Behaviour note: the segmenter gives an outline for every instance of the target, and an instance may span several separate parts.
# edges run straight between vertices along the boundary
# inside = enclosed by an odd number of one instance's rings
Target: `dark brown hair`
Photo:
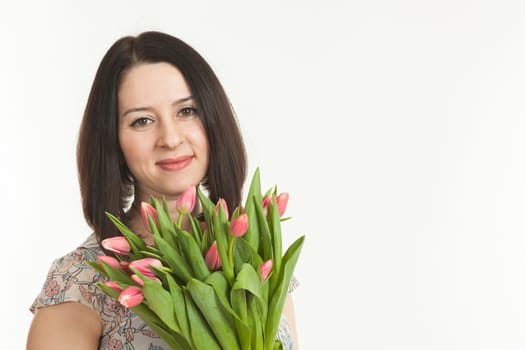
[[[119,39],[112,45],[103,58],[97,71],[88,99],[80,129],[77,150],[77,162],[84,215],[88,224],[93,228],[99,241],[120,234],[106,216],[105,211],[123,219],[127,202],[133,194],[133,179],[126,165],[120,149],[118,137],[118,89],[123,73],[138,64],[165,62],[173,65],[182,73],[193,95],[199,114],[207,135],[210,148],[209,162],[206,177],[202,185],[208,192],[210,198],[214,203],[220,198],[224,198],[232,210],[242,201],[242,188],[246,175],[246,159],[245,148],[233,109],[221,84],[212,69],[199,53],[183,41],[167,34],[158,32],[145,32],[135,37],[127,36]]]

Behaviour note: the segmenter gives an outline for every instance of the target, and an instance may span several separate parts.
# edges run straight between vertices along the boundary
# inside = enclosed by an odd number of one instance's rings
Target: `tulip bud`
[[[131,249],[130,245],[128,241],[125,237],[121,236],[115,236],[117,237],[112,237],[104,239],[101,243],[102,246],[107,250],[120,255],[125,255],[129,253]]]
[[[160,260],[153,258],[148,257],[130,262],[129,267],[135,269],[147,277],[155,277],[155,273],[154,272],[151,268],[151,266],[158,268],[162,267],[162,264]]]
[[[229,213],[227,203],[224,198],[220,198],[215,208],[216,212],[219,213],[219,205],[221,205],[226,215],[226,218],[229,219]]]
[[[218,242],[214,241],[206,254],[205,259],[206,265],[207,265],[209,269],[213,271],[218,269],[221,267],[221,263],[218,252],[217,247],[217,243]]]
[[[131,279],[141,286],[144,286],[144,281],[138,275],[134,274],[132,274],[131,277]],[[147,276],[145,277],[148,278],[148,279],[160,284],[163,283],[157,277],[153,277]]]
[[[125,272],[128,274],[130,274],[132,273],[130,269],[129,268],[129,261],[120,261],[119,264],[120,264],[120,268]]]
[[[134,274],[132,274],[131,277],[131,279],[141,286],[143,287],[144,286],[144,282],[138,275]]]
[[[119,261],[113,257],[111,256],[98,256],[97,258],[97,262],[100,266],[104,267],[105,266],[101,263],[104,263],[110,266],[115,269],[121,269],[121,266]]]
[[[236,237],[240,237],[244,235],[248,229],[248,218],[247,214],[243,213],[231,222],[230,227],[231,233]]]
[[[208,226],[206,222],[205,221],[201,221],[200,224],[204,232],[207,232],[208,230]]]
[[[181,213],[188,213],[192,212],[195,206],[196,202],[196,187],[192,185],[185,190],[183,192],[177,199],[176,202],[176,207],[180,214]]]
[[[263,198],[262,204],[263,208],[267,208],[272,198],[272,194],[270,194]]]
[[[272,197],[272,194],[268,194],[263,200],[262,202],[263,210],[266,216],[268,215],[268,206],[271,201]]]
[[[140,288],[136,286],[129,286],[121,292],[118,298],[118,301],[124,306],[128,308],[132,308],[138,305],[143,301],[144,297],[144,296]]]
[[[263,283],[268,277],[272,269],[273,264],[271,259],[268,260],[261,264],[260,269],[261,279]]]
[[[141,214],[144,227],[149,231],[150,227],[148,219],[148,214],[157,225],[158,222],[158,214],[155,208],[150,204],[146,202],[142,202],[141,205]]]
[[[282,193],[278,195],[276,199],[276,203],[278,208],[279,214],[279,215],[281,218],[286,210],[289,198],[289,194],[287,193]]]
[[[119,293],[121,293],[123,289],[114,281],[105,281],[104,284],[114,290]]]

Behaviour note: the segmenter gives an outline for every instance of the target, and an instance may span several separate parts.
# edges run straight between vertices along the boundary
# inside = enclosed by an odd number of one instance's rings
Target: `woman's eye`
[[[150,118],[144,117],[140,117],[132,122],[130,126],[133,127],[140,127],[148,125],[152,123],[152,121]]]
[[[179,112],[180,115],[184,117],[189,117],[193,116],[197,114],[197,112],[196,108],[192,107],[183,107]]]

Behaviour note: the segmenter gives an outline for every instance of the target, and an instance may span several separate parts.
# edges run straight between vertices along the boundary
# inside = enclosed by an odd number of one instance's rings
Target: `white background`
[[[525,345],[525,244],[524,238],[525,146],[525,6],[522,1],[417,0],[325,1],[269,1],[251,4],[243,1],[21,1],[4,1],[0,6],[0,141],[2,197],[2,308],[1,349],[23,349],[31,317],[28,308],[38,293],[53,259],[75,248],[90,232],[82,218],[76,173],[75,146],[80,120],[94,74],[102,55],[117,38],[147,30],[163,30],[190,43],[210,62],[231,98],[247,141],[251,173],[259,165],[264,187],[275,185],[291,194],[288,213],[293,219],[284,224],[287,243],[306,233],[306,242],[295,273],[302,284],[294,294],[301,349],[523,349]]]

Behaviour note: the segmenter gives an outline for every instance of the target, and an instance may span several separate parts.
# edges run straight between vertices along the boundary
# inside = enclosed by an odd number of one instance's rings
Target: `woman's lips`
[[[160,167],[162,169],[168,171],[177,171],[182,169],[189,165],[192,161],[193,160],[193,156],[191,155],[187,155],[189,156],[182,156],[174,158],[168,158],[157,162],[156,165]]]

